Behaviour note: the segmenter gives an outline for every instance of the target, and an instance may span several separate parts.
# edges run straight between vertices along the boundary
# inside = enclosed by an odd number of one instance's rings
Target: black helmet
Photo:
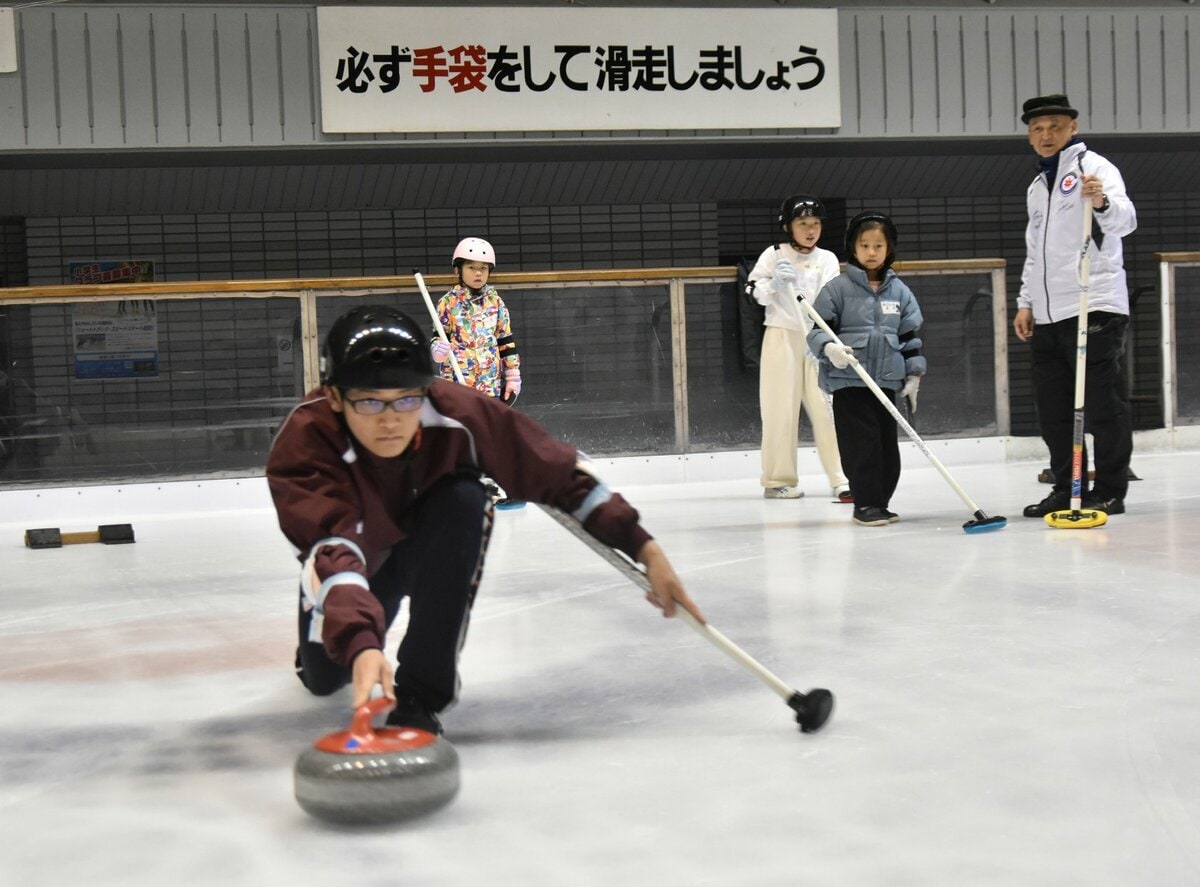
[[[877,211],[864,211],[854,216],[847,225],[845,243],[847,262],[856,267],[862,268],[855,255],[855,245],[859,231],[863,226],[869,223],[877,223],[883,229],[888,245],[888,253],[883,266],[885,270],[891,267],[895,259],[897,243],[897,233],[895,225],[889,216]]]
[[[369,306],[352,309],[337,319],[330,330],[321,355],[321,384],[344,388],[381,389],[404,389],[424,387],[432,383],[435,377],[430,350],[418,325],[404,313],[390,307]]]
[[[786,233],[790,234],[790,225],[794,219],[802,217],[814,217],[823,221],[827,218],[825,209],[821,201],[812,195],[796,194],[788,197],[782,202],[778,217],[780,228]]]

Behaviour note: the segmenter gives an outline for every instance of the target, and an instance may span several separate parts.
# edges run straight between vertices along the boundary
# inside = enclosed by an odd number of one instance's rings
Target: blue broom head
[[[969,534],[975,534],[989,532],[1002,529],[1007,526],[1007,519],[1002,516],[987,517],[980,512],[976,518],[963,524],[963,531]]]

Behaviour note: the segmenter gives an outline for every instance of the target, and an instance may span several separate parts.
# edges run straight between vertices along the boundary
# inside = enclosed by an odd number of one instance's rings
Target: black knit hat
[[[1074,119],[1078,117],[1078,111],[1072,107],[1066,95],[1060,94],[1054,94],[1028,99],[1023,106],[1022,123],[1028,124],[1031,119],[1041,116],[1058,115],[1064,115]]]

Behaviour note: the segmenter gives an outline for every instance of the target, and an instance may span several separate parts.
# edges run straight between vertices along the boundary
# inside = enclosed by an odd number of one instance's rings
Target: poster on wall
[[[728,129],[757,128],[835,128],[841,125],[836,9],[640,9],[472,7],[468,14],[448,15],[444,7],[318,7],[318,39],[322,129],[326,133]]]
[[[68,281],[75,285],[154,282],[154,262],[150,260],[108,260],[68,262]]]
[[[17,71],[17,49],[14,10],[10,7],[0,7],[0,73],[9,73]]]
[[[72,306],[72,328],[75,376],[77,380],[157,378],[159,360],[156,303],[152,300],[122,300],[110,302],[77,303]],[[151,260],[73,262],[68,265],[68,276],[73,284],[150,282],[154,279],[154,264]]]

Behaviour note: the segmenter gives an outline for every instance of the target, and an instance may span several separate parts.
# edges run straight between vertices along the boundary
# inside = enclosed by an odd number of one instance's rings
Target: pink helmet
[[[459,261],[481,261],[487,263],[494,268],[496,263],[495,252],[491,244],[485,240],[475,237],[467,237],[459,242],[454,251],[452,263],[457,267]]]

